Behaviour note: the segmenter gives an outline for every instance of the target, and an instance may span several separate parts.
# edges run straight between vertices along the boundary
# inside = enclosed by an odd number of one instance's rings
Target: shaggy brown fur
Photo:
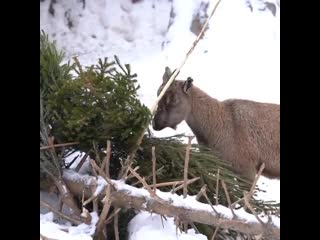
[[[198,88],[192,85],[192,78],[185,81],[174,81],[165,94],[159,103],[158,109],[153,121],[153,128],[159,131],[167,127],[175,128],[181,122],[185,120],[197,138],[198,143],[211,148],[221,159],[230,163],[236,172],[249,179],[252,180],[262,163],[265,163],[265,168],[262,174],[269,178],[276,178],[280,179],[280,106],[276,104],[262,103],[247,100],[233,99],[223,101],[219,101],[211,97]],[[163,78],[163,83],[159,89],[158,94],[171,75],[171,70],[167,67]]]

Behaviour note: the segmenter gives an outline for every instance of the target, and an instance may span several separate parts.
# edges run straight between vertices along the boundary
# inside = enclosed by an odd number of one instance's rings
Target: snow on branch
[[[262,224],[258,221],[255,215],[245,212],[244,209],[234,210],[235,217],[229,208],[219,205],[215,206],[216,213],[209,204],[202,203],[196,200],[196,196],[187,196],[186,198],[169,192],[163,192],[157,189],[157,197],[152,197],[149,190],[133,187],[128,185],[122,180],[111,180],[114,187],[110,194],[111,205],[121,208],[132,208],[151,212],[172,217],[177,217],[186,222],[195,222],[210,225],[218,226],[221,228],[230,229],[252,235],[258,235],[263,233],[266,239],[280,239],[280,222],[279,218],[274,217],[267,219],[260,217]],[[81,175],[71,170],[65,170],[63,177],[70,191],[76,196],[82,196],[83,192],[86,198],[90,198],[95,193],[100,192],[98,197],[101,201],[105,196],[105,191],[95,191],[106,187],[108,184],[104,179],[86,175]]]

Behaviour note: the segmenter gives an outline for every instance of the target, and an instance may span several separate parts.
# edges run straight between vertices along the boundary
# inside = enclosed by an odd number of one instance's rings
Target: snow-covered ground
[[[166,65],[173,69],[179,66],[197,36],[189,30],[193,15],[197,13],[202,2],[210,4],[206,14],[210,14],[217,0],[143,0],[133,4],[131,0],[96,0],[86,1],[83,9],[82,1],[74,0],[58,0],[53,4],[54,16],[49,13],[50,1],[40,2],[40,27],[49,34],[49,38],[56,41],[58,47],[66,53],[66,61],[77,55],[82,64],[88,65],[96,63],[98,58],[118,56],[123,63],[130,63],[133,71],[138,74],[138,80],[141,87],[139,92],[141,99],[147,106],[151,107],[156,99],[156,91],[162,80],[162,75]],[[194,80],[194,84],[203,89],[212,96],[220,100],[231,98],[241,98],[267,102],[280,103],[280,1],[274,0],[267,1],[277,7],[275,17],[269,9],[262,11],[265,5],[264,0],[222,0],[210,23],[209,28],[180,72],[179,78],[184,78],[191,76]],[[131,235],[131,240],[147,236],[149,228],[152,237],[163,234],[170,240],[171,224],[164,232],[156,216],[151,217],[144,214],[135,218],[150,223],[141,228],[135,228],[134,219],[130,229],[136,229],[135,233]],[[266,200],[275,200],[280,201],[280,181],[261,178],[258,184],[266,193],[259,193],[259,197]],[[176,130],[166,129],[160,132],[153,132],[157,136],[167,136],[182,132],[192,134],[186,123],[181,123]],[[197,236],[193,234],[182,235],[177,238],[174,231],[171,239],[206,239],[201,236]],[[41,215],[41,231],[46,228],[44,219],[50,220],[50,215]],[[74,239],[61,237],[60,239]]]

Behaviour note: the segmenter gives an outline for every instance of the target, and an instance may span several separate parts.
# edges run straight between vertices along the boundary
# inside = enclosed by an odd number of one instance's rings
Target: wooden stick
[[[70,143],[54,144],[50,144],[47,146],[43,146],[41,147],[40,145],[40,150],[52,149],[55,148],[59,147],[70,146],[79,144],[79,142],[70,142]]]
[[[161,183],[157,183],[155,186],[158,188],[159,187],[171,186],[175,186],[179,184],[183,184],[181,185],[172,191],[174,192],[182,188],[183,188],[183,186],[184,180],[179,180],[181,181],[174,181]],[[200,177],[195,177],[197,178],[189,179],[187,182],[188,185],[191,184],[200,179]],[[133,186],[134,186],[141,182],[139,181],[136,182],[130,185]]]
[[[175,185],[179,184],[183,184],[184,182],[184,180],[180,180],[182,181],[176,181],[161,183],[156,184],[156,187],[161,187]],[[197,178],[189,179],[187,182],[187,184],[190,184],[200,179],[200,177],[195,177]]]
[[[109,184],[114,188],[114,184],[112,182],[104,173],[101,168],[98,167],[98,166],[93,159],[90,159],[90,162],[94,170],[95,169],[99,172],[99,176],[100,174],[108,183]]]
[[[237,217],[235,213],[234,212],[233,208],[231,206],[231,202],[229,194],[227,190],[227,187],[224,181],[222,179],[221,181],[222,185],[225,192],[229,208],[230,208],[234,219],[238,218]]]
[[[198,229],[193,222],[189,222],[189,224],[190,224],[197,234],[199,234],[200,233]]]
[[[105,169],[105,174],[109,179],[110,177],[109,168],[110,164],[111,150],[111,144],[110,140],[107,140],[107,143],[106,156],[103,161],[101,167],[102,170]]]
[[[220,227],[218,225],[215,229],[215,230],[211,239],[212,240],[214,240]]]
[[[152,149],[152,160],[153,168],[152,166],[153,178],[153,189],[155,195],[156,192],[156,163],[155,150],[155,146],[153,146]]]
[[[216,205],[220,204],[219,203],[218,200],[219,196],[218,192],[219,194],[219,181],[220,169],[218,169],[217,174],[216,190]]]
[[[264,168],[265,168],[265,164],[264,163],[261,165],[256,177],[255,178],[250,190],[248,197],[251,198],[251,197],[253,193],[257,182],[261,175]],[[242,201],[244,201],[244,197],[242,197],[242,198],[238,200],[231,205],[232,208],[234,208],[236,204]],[[245,204],[244,209],[246,209],[246,205]]]
[[[248,208],[253,214],[255,217],[259,222],[260,223],[263,225],[265,225],[265,223],[260,219],[255,211],[249,202],[248,194],[249,195],[246,191],[243,192],[244,196],[244,200],[245,204]]]
[[[125,180],[128,180],[134,177],[134,175],[132,174],[130,174],[126,176]],[[141,166],[136,166],[134,169],[134,171],[138,171],[138,170],[140,167]]]
[[[187,188],[188,172],[188,167],[190,156],[191,142],[194,136],[189,136],[188,139],[188,144],[186,148],[185,160],[184,169],[184,182],[183,193],[183,197],[186,198],[187,194]]]
[[[98,221],[96,225],[96,233],[97,233],[102,231],[105,224],[104,223],[110,208],[111,204],[111,197],[110,199],[111,193],[111,185],[108,185],[106,191],[106,193],[104,205]]]
[[[203,194],[209,204],[213,210],[217,215],[218,217],[219,215],[219,214],[216,210],[208,197],[205,190],[204,192],[203,190]]]
[[[196,201],[197,199],[198,201],[203,194],[204,191],[205,193],[207,186],[207,184],[206,184],[204,185],[203,185],[196,197]]]
[[[164,204],[168,204],[156,194],[153,192],[151,188],[143,178],[129,166],[128,169],[131,173],[135,175],[135,176],[143,185],[149,193],[151,197],[155,199],[157,201]]]
[[[114,230],[115,240],[119,240],[119,236],[118,223],[118,218],[119,220],[118,216],[118,212],[116,215],[115,213],[114,220]],[[116,209],[115,210],[116,212]]]
[[[187,180],[186,184],[188,185],[191,184],[196,181],[200,179],[200,177],[196,177],[198,178],[192,178],[194,179]],[[184,186],[184,182],[183,180],[183,184],[182,184],[179,186],[175,188],[171,191],[173,193],[183,188]],[[177,181],[180,182],[182,181]]]
[[[156,196],[156,194],[154,194],[151,188],[142,177],[129,166],[128,169],[142,184],[146,190],[150,193],[151,196]]]
[[[45,207],[54,213],[63,218],[71,222],[72,223],[78,225],[83,223],[81,221],[68,216],[59,211],[55,209],[49,204],[41,200],[40,201],[40,205],[43,207]]]
[[[111,219],[121,211],[121,208],[119,208],[115,207],[115,209],[111,215],[110,213],[110,215],[105,222],[108,223],[112,220]]]
[[[255,178],[250,190],[248,197],[251,198],[252,194],[253,194],[255,187],[261,175],[263,170],[264,170],[265,166],[265,163],[263,163],[260,167],[256,177]]]

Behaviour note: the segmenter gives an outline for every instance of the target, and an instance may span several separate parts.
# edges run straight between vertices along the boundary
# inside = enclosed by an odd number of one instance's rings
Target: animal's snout
[[[166,122],[167,121],[163,122],[163,124],[159,124],[157,121],[153,120],[152,122],[152,126],[154,130],[159,131],[163,129],[164,127],[163,126],[165,126]],[[163,125],[161,126],[159,125]]]
[[[154,130],[158,130],[157,124],[156,123],[154,119],[152,122],[152,126]]]

